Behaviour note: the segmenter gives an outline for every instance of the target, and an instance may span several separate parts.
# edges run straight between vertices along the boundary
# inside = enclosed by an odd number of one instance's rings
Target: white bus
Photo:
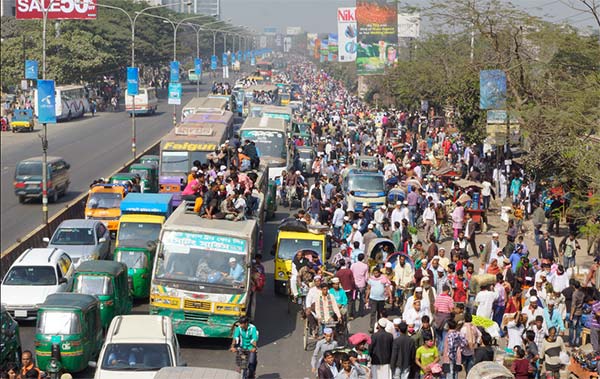
[[[156,93],[156,89],[153,87],[140,87],[138,90],[138,95],[135,95],[135,110],[133,110],[133,102],[132,104],[133,97],[126,92],[125,95],[125,103],[126,111],[131,115],[134,111],[136,115],[141,114],[155,114],[157,110],[158,103],[158,99]]]
[[[257,117],[247,117],[240,129],[240,136],[242,141],[249,140],[254,142],[260,158],[260,166],[264,168],[268,168],[268,178],[273,179],[278,176],[281,176],[283,170],[288,170],[292,165],[292,156],[288,150],[287,137],[287,124],[285,120],[281,118]]]
[[[83,117],[85,113],[90,111],[90,106],[84,87],[80,85],[67,85],[65,86],[59,86],[55,88],[55,105],[56,117],[58,121],[66,120],[70,120],[73,118]],[[34,104],[38,104],[37,95],[37,90],[34,90]],[[35,106],[35,115],[38,116],[38,110]]]

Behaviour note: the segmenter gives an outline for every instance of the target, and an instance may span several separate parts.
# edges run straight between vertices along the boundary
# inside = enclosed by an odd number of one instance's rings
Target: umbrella
[[[368,334],[364,333],[360,332],[362,333],[356,333],[349,337],[348,341],[353,345],[357,345],[361,343],[366,341],[366,343],[370,345],[371,343],[371,338]]]

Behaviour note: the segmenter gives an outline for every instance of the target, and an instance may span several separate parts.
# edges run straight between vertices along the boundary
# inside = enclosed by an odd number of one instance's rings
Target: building
[[[14,0],[0,0],[0,17],[11,16],[15,17],[16,13],[16,1]]]
[[[220,19],[221,13],[221,0],[190,0],[191,4],[190,5],[184,4],[185,0],[180,4],[169,7],[175,11],[182,13],[213,15]],[[173,1],[165,0],[150,0],[150,4],[153,5],[154,3],[159,4],[164,4]]]

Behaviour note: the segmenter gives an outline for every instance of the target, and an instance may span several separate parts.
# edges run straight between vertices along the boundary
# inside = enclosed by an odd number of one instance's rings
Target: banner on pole
[[[37,108],[38,110],[38,123],[56,123],[56,115],[55,92],[55,84],[54,80],[38,80]]]
[[[195,73],[197,76],[201,76],[202,74],[202,59],[200,58],[195,58],[194,63],[194,67]]]
[[[30,80],[37,80],[38,78],[38,72],[39,70],[38,61],[34,60],[26,60],[25,63],[25,79]]]
[[[226,53],[223,53],[222,58],[222,63],[223,67],[228,66],[228,57]]]
[[[127,94],[130,95],[138,95],[139,93],[139,72],[137,67],[127,67]]]
[[[169,83],[168,92],[168,104],[171,105],[179,105],[181,104],[182,92],[182,84],[180,83]]]
[[[170,65],[170,82],[175,83],[179,82],[180,72],[179,62],[177,61],[172,61]]]
[[[506,109],[506,74],[501,70],[482,70],[480,73],[480,109],[484,110],[497,109]]]
[[[211,70],[216,70],[218,65],[218,59],[216,55],[212,55],[211,58]]]

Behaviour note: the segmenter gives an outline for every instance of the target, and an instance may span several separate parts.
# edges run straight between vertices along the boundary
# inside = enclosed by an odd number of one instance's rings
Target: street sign
[[[127,67],[127,94],[132,96],[140,94],[139,93],[139,75],[138,68],[136,67]]]
[[[218,65],[218,60],[216,55],[212,55],[211,58],[211,70],[216,70]]]
[[[200,77],[202,74],[202,59],[200,58],[195,58],[194,63],[195,74]]]
[[[96,19],[97,15],[97,11],[96,0],[62,0],[58,1],[54,0],[16,0],[16,19],[43,19],[43,10],[47,10],[47,19]]]
[[[25,79],[32,80],[37,80],[38,78],[38,62],[35,60],[26,60],[25,63]]]
[[[56,116],[55,93],[55,84],[54,80],[38,80],[37,109],[38,107],[38,119],[39,123],[56,123]]]
[[[223,53],[222,60],[222,64],[224,67],[228,65],[228,57],[226,53]]]
[[[251,66],[255,66],[256,64],[256,59],[254,51],[253,51],[249,54],[251,54],[250,60],[250,64]]]
[[[170,82],[175,83],[179,82],[180,73],[179,68],[179,62],[177,61],[172,61],[170,65]]]
[[[168,104],[171,105],[180,105],[181,103],[182,91],[182,87],[181,83],[175,83],[171,82],[170,84],[169,82],[168,93]]]

